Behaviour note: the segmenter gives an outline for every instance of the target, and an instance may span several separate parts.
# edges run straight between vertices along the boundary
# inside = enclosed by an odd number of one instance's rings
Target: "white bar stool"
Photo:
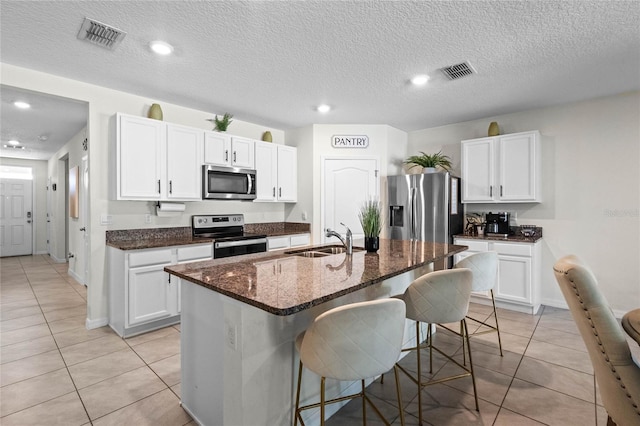
[[[376,377],[394,368],[396,380],[396,387],[401,424],[404,425],[404,413],[402,409],[401,394],[396,363],[401,352],[406,312],[404,303],[396,299],[377,300],[350,304],[332,309],[318,316],[305,332],[301,333],[296,340],[296,347],[300,355],[296,399],[294,426],[299,422],[304,426],[301,411],[312,408],[320,407],[321,425],[325,425],[325,405],[362,396],[363,423],[366,424],[366,401],[370,404],[374,410],[386,424],[390,424],[365,393],[365,379]],[[300,407],[300,394],[303,365],[321,377],[320,402]],[[361,380],[361,392],[325,401],[325,378],[348,381]]]
[[[437,271],[426,274],[412,282],[403,295],[395,296],[405,301],[408,318],[416,321],[416,347],[408,348],[403,350],[417,350],[417,377],[402,367],[398,366],[418,387],[419,424],[423,424],[422,407],[422,389],[426,386],[437,384],[456,379],[471,376],[473,385],[476,410],[479,411],[478,400],[466,322],[465,318],[468,311],[473,276],[469,269],[456,269]],[[446,323],[452,323],[460,321],[463,338],[467,340],[466,346],[468,350],[469,362],[469,367],[460,363],[450,355],[445,353],[433,345],[433,338],[431,330],[431,324]],[[465,372],[457,375],[424,382],[422,378],[422,370],[420,350],[429,348],[430,358],[430,369],[432,371],[433,349],[461,368]],[[420,328],[420,322],[428,324],[427,343],[421,345]],[[450,330],[457,336],[457,332]]]
[[[467,315],[466,318],[490,329],[478,331],[470,333],[470,336],[495,332],[497,333],[500,355],[503,356],[499,326],[493,289],[497,281],[498,271],[498,256],[496,252],[482,252],[473,254],[459,261],[454,268],[466,268],[471,270],[473,275],[472,291],[477,292],[486,291],[490,291],[493,309],[493,312],[483,320]],[[486,322],[493,316],[495,320],[495,326]]]

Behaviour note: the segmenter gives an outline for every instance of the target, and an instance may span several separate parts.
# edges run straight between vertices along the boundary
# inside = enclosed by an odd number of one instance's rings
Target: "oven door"
[[[252,200],[256,198],[256,171],[251,169],[243,169],[227,167],[220,167],[203,165],[203,193],[202,195],[203,199],[221,199],[244,200]]]
[[[267,238],[257,238],[257,239],[217,242],[214,243],[214,253],[213,255],[214,259],[222,258],[241,255],[255,253],[267,252]]]

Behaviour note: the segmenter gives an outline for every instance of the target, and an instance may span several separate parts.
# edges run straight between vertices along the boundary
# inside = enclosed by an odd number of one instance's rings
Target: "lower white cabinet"
[[[494,291],[496,304],[501,307],[527,313],[535,314],[540,306],[541,274],[540,268],[541,260],[541,245],[540,240],[534,243],[509,242],[456,238],[453,244],[469,246],[468,250],[455,256],[455,262],[476,252],[496,251],[498,255],[499,264],[498,279]],[[491,303],[489,293],[472,293],[472,300],[485,304]]]
[[[291,248],[307,246],[310,244],[310,236],[309,232],[304,234],[298,234],[279,236],[267,237],[267,250],[270,251],[288,248]]]
[[[209,259],[213,257],[212,243],[202,244],[151,249],[123,251],[112,247],[108,247],[109,261],[109,324],[121,337],[127,337],[180,322],[180,280],[163,271],[165,267],[176,264]]]

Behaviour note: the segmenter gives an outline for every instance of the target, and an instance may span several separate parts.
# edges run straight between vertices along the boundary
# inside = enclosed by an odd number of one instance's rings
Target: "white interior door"
[[[358,217],[358,213],[364,201],[368,199],[379,199],[378,159],[373,158],[345,157],[341,158],[323,158],[323,184],[321,204],[322,230],[322,242],[336,241],[335,237],[326,238],[324,230],[330,228],[344,236],[346,231],[341,222],[350,228],[354,238],[364,238],[363,232]]]
[[[0,256],[4,257],[7,256],[32,255],[33,222],[32,195],[33,185],[31,180],[11,179],[0,179]]]

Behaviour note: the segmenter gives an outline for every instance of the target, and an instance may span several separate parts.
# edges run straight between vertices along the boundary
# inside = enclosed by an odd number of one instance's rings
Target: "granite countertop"
[[[266,237],[271,237],[289,235],[310,233],[311,232],[309,223],[281,222],[272,222],[268,223],[262,223],[244,224],[245,232],[255,234],[263,234],[268,236]]]
[[[122,250],[132,250],[156,248],[184,245],[210,243],[214,240],[206,238],[192,238],[191,227],[179,227],[175,228],[135,229],[111,231],[106,231],[106,245],[112,247]]]
[[[290,315],[382,281],[466,250],[466,246],[436,243],[381,239],[379,252],[373,254],[354,250],[353,255],[339,254],[315,258],[308,258],[287,254],[285,250],[164,267],[166,272],[276,315]]]
[[[510,235],[506,236],[494,235],[474,235],[460,234],[453,237],[455,238],[459,238],[479,240],[494,241],[510,242],[531,243],[535,243],[539,240],[542,239],[542,235],[536,235],[532,237],[525,237],[521,235]]]
[[[510,235],[506,236],[500,235],[493,235],[487,234],[479,235],[459,234],[454,236],[454,238],[461,238],[478,240],[497,241],[516,242],[535,243],[541,239],[543,235],[543,227],[510,226]],[[523,228],[535,230],[535,235],[530,237],[525,237],[522,233]]]
[[[132,250],[158,248],[181,245],[200,244],[213,242],[213,239],[207,238],[192,238],[192,227],[177,227],[173,228],[157,228],[135,229],[108,231],[106,233],[106,245],[122,250]],[[269,223],[245,224],[245,233],[262,234],[269,236],[277,236],[310,233],[310,224],[306,223],[282,222],[272,222]]]

